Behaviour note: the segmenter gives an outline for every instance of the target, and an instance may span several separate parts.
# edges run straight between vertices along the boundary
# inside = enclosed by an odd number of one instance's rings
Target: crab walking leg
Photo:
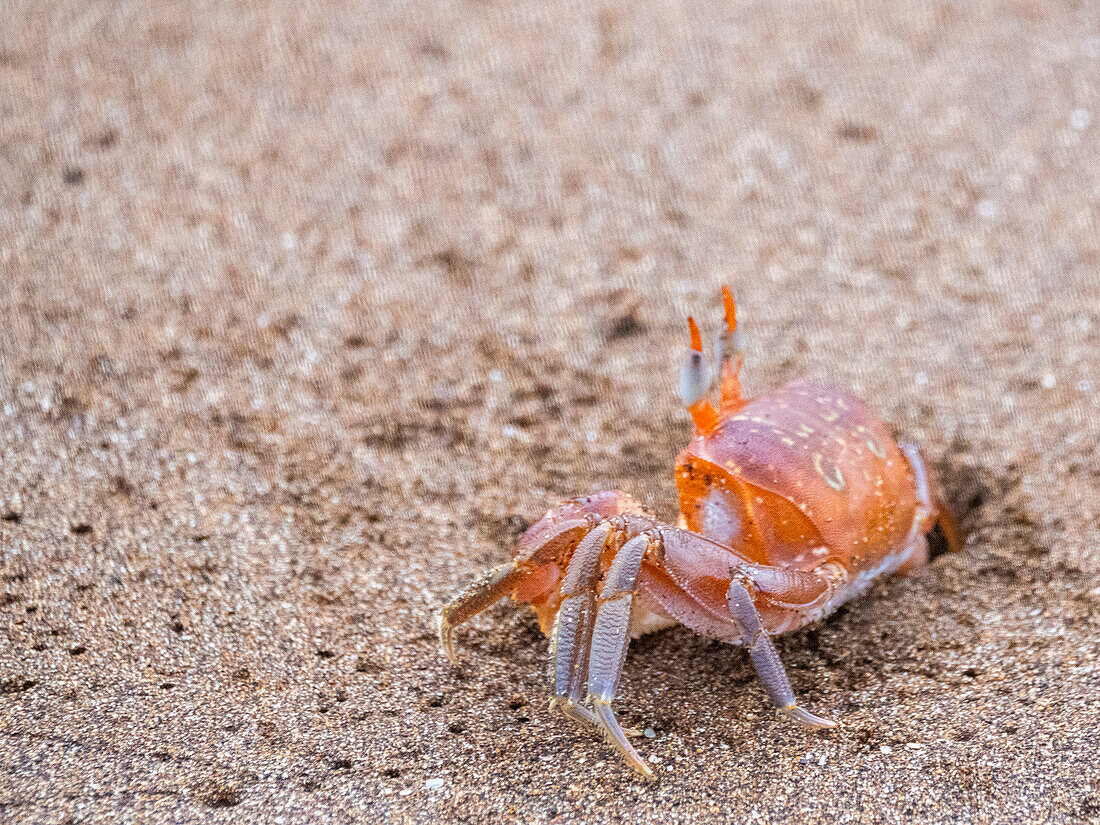
[[[598,610],[592,634],[587,689],[598,724],[611,744],[617,748],[635,770],[648,779],[653,778],[653,773],[633,748],[610,707],[619,679],[629,642],[629,628],[633,598],[642,561],[650,545],[650,538],[642,534],[625,543],[616,555],[608,571],[603,589],[599,597]]]
[[[914,472],[918,499],[927,514],[935,514],[935,523],[938,524],[947,542],[949,551],[957,551],[961,546],[962,538],[956,523],[944,504],[931,488],[924,460],[916,446],[906,442],[899,442],[898,445],[908,460]]]
[[[526,573],[513,562],[508,562],[493,568],[477,579],[455,598],[441,609],[438,616],[438,626],[439,638],[444,651],[451,663],[457,665],[458,661],[452,638],[453,628],[489,607],[509,594],[517,585]]]
[[[904,442],[898,442],[899,447],[909,462],[913,470],[915,478],[917,498],[924,511],[924,516],[930,515],[933,508],[928,478],[924,462],[918,450],[914,445]]]
[[[743,644],[748,650],[755,669],[764,684],[766,692],[773,704],[789,717],[808,727],[817,729],[835,727],[836,723],[812,714],[798,706],[790,683],[778,654],[761,622],[759,615],[749,592],[736,577],[736,571],[731,570],[731,581],[727,596],[728,604],[731,614],[741,627]]]
[[[581,704],[587,673],[589,644],[596,615],[596,595],[600,574],[600,560],[611,536],[611,525],[604,521],[586,535],[575,550],[569,562],[561,587],[562,600],[555,619],[551,636],[550,678],[553,685],[552,707],[557,704],[565,715],[577,721],[597,724],[594,715]]]
[[[533,541],[513,561],[502,564],[483,574],[451,601],[442,607],[438,615],[438,628],[440,641],[445,653],[453,665],[458,663],[452,640],[453,629],[507,596],[541,565],[568,555],[589,530],[588,522],[581,519],[568,519],[540,531]],[[536,528],[532,528],[524,537],[525,540]]]

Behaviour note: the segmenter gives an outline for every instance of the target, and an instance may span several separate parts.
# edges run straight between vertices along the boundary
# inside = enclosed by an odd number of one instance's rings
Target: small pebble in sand
[[[1056,377],[1053,373],[1046,373],[1042,379],[1042,386],[1046,389],[1051,389],[1055,387],[1057,382]]]
[[[656,737],[656,731],[652,728],[646,728],[643,733],[646,738],[653,739]]]
[[[444,783],[444,779],[436,776],[435,778],[431,778],[425,781],[425,788],[429,790],[436,790],[442,787]]]
[[[888,745],[882,745],[879,750],[883,755],[888,755],[892,753],[892,748]]]

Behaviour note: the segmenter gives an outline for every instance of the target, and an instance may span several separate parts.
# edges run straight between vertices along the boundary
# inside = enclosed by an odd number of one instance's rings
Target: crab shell
[[[746,572],[758,586],[757,605],[769,633],[783,633],[819,619],[868,586],[874,577],[925,561],[924,533],[931,529],[936,514],[919,500],[915,468],[872,410],[852,394],[798,380],[719,415],[713,428],[697,434],[678,458],[675,475],[680,499],[680,530],[664,532],[660,558],[644,560],[638,583],[639,603],[631,619],[632,637],[680,623],[706,636],[730,642],[739,642],[740,629],[730,616],[727,601],[731,567]],[[517,546],[515,560],[520,561],[560,530],[569,520],[627,515],[651,522],[653,517],[624,492],[596,493],[561,505],[529,529]],[[544,633],[549,635],[560,601],[561,566],[553,562],[542,565],[511,594],[516,601],[532,605]]]
[[[715,430],[697,435],[677,459],[676,476],[684,527],[736,549],[746,560],[805,571],[830,560],[852,571],[877,567],[908,535],[918,506],[916,478],[912,467],[877,416],[860,400],[847,393],[798,380],[770,394],[753,399],[734,414],[720,419]]]

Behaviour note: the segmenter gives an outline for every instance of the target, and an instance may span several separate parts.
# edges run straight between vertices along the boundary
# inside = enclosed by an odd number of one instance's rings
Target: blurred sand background
[[[8,3],[0,9],[0,819],[9,822],[1080,822],[1100,819],[1100,161],[1100,6],[1093,2],[775,3]],[[779,640],[795,689],[810,708],[843,721],[834,733],[810,735],[773,714],[743,652],[675,628],[635,643],[617,704],[623,722],[655,729],[640,746],[662,779],[641,784],[596,736],[549,712],[543,674],[547,646],[530,614],[500,604],[459,633],[468,672],[456,675],[435,648],[432,611],[481,570],[506,558],[516,534],[560,498],[607,486],[627,489],[668,519],[675,516],[671,463],[690,431],[674,393],[689,311],[714,328],[721,282],[734,286],[747,339],[750,392],[804,375],[854,389],[930,458],[970,534],[965,549],[910,578],[885,580],[823,624]]]

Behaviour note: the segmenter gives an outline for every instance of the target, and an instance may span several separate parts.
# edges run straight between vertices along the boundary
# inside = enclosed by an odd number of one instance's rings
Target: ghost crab
[[[725,328],[716,342],[720,406],[707,399],[713,378],[695,321],[688,317],[692,346],[680,378],[679,394],[695,425],[695,436],[677,459],[675,473],[681,512],[678,527],[661,523],[625,492],[606,491],[561,502],[519,538],[513,559],[485,573],[439,612],[439,636],[446,655],[456,664],[452,629],[508,595],[535,610],[542,631],[550,637],[552,704],[573,720],[596,726],[636,771],[649,780],[654,774],[634,749],[610,707],[631,638],[680,623],[708,637],[745,646],[772,703],[787,716],[812,729],[830,728],[836,724],[799,707],[771,637],[819,620],[867,587],[875,577],[920,566],[928,560],[927,534],[938,523],[951,550],[959,545],[955,529],[915,446],[896,443],[878,417],[853,395],[799,380],[754,399],[743,398],[739,376],[742,360],[732,294],[724,287]]]

